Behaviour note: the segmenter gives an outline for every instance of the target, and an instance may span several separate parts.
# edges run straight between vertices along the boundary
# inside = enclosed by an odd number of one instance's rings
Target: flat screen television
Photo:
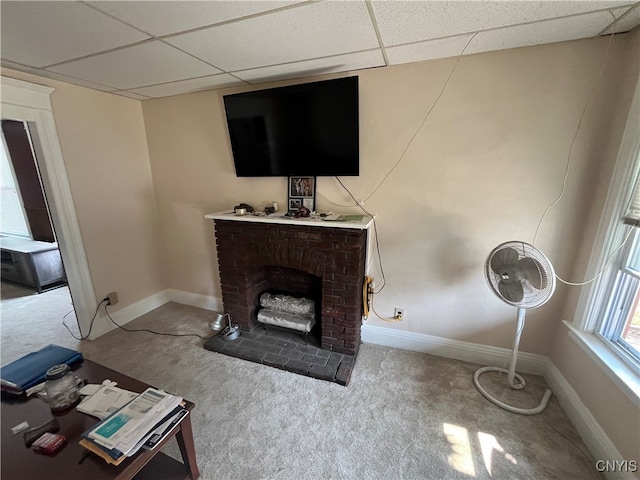
[[[359,176],[359,115],[358,76],[228,95],[223,98],[236,173],[238,177],[284,176]]]

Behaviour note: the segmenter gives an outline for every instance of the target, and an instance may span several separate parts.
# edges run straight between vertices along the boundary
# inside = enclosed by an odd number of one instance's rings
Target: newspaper
[[[108,449],[114,449],[126,455],[132,454],[139,441],[148,434],[151,429],[163,418],[169,414],[183,399],[154,388],[149,388],[140,395],[118,411],[97,425],[89,432],[88,436],[100,445]]]

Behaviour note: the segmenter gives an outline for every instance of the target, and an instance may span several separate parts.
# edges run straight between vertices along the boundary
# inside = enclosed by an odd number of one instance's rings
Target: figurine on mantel
[[[296,218],[310,217],[311,213],[309,209],[303,206],[301,206],[298,210],[293,213],[293,217]]]

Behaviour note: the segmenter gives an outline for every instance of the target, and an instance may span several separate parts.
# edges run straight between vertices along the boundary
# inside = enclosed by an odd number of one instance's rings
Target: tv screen
[[[359,121],[358,76],[337,79],[228,95],[223,97],[230,139],[237,177],[282,176],[359,176]]]

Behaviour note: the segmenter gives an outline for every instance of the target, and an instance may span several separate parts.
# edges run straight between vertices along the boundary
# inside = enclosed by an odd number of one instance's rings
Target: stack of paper
[[[83,401],[76,407],[78,411],[103,419],[114,413],[138,396],[138,394],[130,391],[119,388],[113,385],[89,385],[82,388],[79,394],[83,395],[85,389],[90,387],[99,388],[92,395],[85,397]]]
[[[125,458],[134,454],[155,436],[157,441],[175,427],[188,411],[181,406],[183,399],[157,389],[149,388],[119,410],[103,420],[82,435],[81,445],[99,455],[110,463],[119,464]],[[148,447],[153,449],[153,444],[149,443]]]
[[[324,221],[328,221],[349,222],[358,222],[363,221],[364,215],[344,215],[332,214],[324,217]]]

